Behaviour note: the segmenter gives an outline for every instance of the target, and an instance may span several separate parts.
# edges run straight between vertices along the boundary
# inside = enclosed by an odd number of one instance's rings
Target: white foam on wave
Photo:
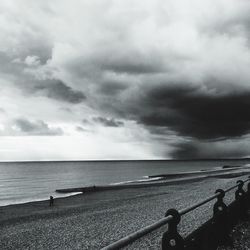
[[[146,182],[155,181],[163,179],[163,177],[155,177],[151,178],[148,176],[143,176],[144,179],[140,179],[127,181],[118,182],[110,184],[111,185],[120,185],[134,183],[141,183]]]

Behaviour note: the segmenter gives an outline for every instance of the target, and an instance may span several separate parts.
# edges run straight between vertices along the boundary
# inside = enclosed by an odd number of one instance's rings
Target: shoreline
[[[22,205],[34,203],[45,202],[49,202],[49,197],[48,199],[49,195],[48,197],[44,198],[46,197],[39,199],[39,198],[37,199],[27,200],[14,203],[7,204],[3,205],[0,205],[0,208],[5,207],[11,206]],[[72,196],[72,197],[77,195],[81,195],[83,193],[81,192],[77,192],[73,193],[69,193],[61,194],[61,195],[54,198],[55,199],[62,199],[67,198]]]

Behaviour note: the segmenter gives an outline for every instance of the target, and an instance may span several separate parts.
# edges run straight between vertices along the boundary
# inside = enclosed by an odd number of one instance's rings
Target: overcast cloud
[[[38,136],[43,143],[48,136],[59,135],[53,140],[70,140],[84,140],[74,146],[87,147],[92,139],[92,145],[101,140],[109,146],[109,151],[92,148],[91,152],[80,152],[76,155],[69,152],[76,149],[64,147],[68,157],[87,158],[187,158],[246,157],[250,155],[249,133],[250,117],[250,2],[246,0],[192,0],[188,1],[176,0],[139,1],[121,0],[88,1],[82,0],[56,0],[52,1],[42,0],[1,0],[0,7],[0,81],[1,90],[0,107],[1,135],[14,136],[13,125],[23,135],[23,144],[27,135]],[[134,149],[125,154],[119,155],[114,148],[125,145]],[[8,158],[18,159],[17,155],[9,153]],[[53,149],[55,157],[59,155]],[[13,129],[5,129],[7,125]]]

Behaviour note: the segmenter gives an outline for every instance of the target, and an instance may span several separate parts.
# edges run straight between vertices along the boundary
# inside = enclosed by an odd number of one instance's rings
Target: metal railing
[[[187,208],[178,211],[174,209],[169,209],[166,214],[165,217],[159,220],[154,223],[143,228],[101,249],[102,250],[114,250],[119,249],[128,245],[149,233],[167,224],[168,224],[168,230],[163,234],[162,241],[162,250],[185,250],[183,249],[191,250],[211,250],[216,249],[218,245],[230,243],[229,233],[230,229],[238,220],[246,215],[249,203],[250,203],[250,181],[248,184],[248,190],[247,192],[243,190],[243,185],[250,180],[250,175],[249,178],[244,181],[238,179],[237,184],[225,190],[220,189],[216,190],[215,194]],[[184,239],[178,232],[177,228],[182,216],[215,199],[217,200],[213,208],[213,217],[197,229]],[[224,203],[223,199],[226,193],[236,188],[235,196],[235,200],[228,206]]]

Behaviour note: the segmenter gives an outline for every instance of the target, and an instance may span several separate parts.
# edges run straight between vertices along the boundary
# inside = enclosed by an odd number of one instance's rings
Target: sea
[[[132,181],[145,181],[152,175],[168,174],[217,169],[227,165],[239,166],[250,163],[250,160],[200,160],[190,161],[159,160],[145,161],[68,161],[16,162],[0,162],[0,206],[48,199],[50,195],[57,197],[67,196],[64,194],[55,193],[55,189],[62,189],[67,188],[106,185],[117,183],[124,183]],[[73,193],[69,195],[75,195]]]

